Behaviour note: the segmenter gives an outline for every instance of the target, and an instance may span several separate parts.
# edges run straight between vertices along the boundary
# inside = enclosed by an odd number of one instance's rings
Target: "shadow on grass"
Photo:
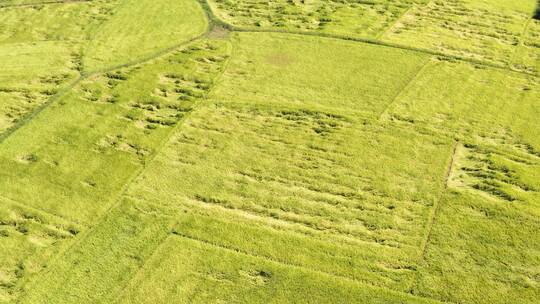
[[[540,0],[538,0],[537,7],[534,13],[533,18],[533,19],[540,20]]]

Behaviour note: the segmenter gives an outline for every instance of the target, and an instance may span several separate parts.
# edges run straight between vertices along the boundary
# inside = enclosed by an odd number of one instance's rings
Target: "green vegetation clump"
[[[426,0],[373,1],[295,0],[70,1],[0,0],[0,303],[531,303],[540,299],[540,219],[540,65],[540,23],[535,17],[538,1]]]

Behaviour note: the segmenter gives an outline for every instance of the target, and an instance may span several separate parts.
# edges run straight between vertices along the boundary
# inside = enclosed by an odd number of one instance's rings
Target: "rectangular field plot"
[[[510,73],[497,69],[476,67],[462,62],[432,61],[418,76],[414,81],[389,108],[383,117],[401,124],[425,128],[453,137],[465,139],[476,139],[491,143],[517,145],[534,155],[540,150],[540,140],[538,133],[540,122],[537,118],[540,113],[538,102],[540,98],[540,83],[538,78],[517,73]]]
[[[183,237],[172,235],[164,242],[145,266],[137,275],[123,294],[118,297],[118,303],[270,303],[294,302],[299,303],[396,303],[435,303],[428,300],[356,283],[321,273],[276,262],[266,259]]]
[[[449,178],[448,185],[450,189],[462,190],[471,192],[481,197],[497,201],[502,204],[511,204],[514,209],[533,216],[539,216],[540,198],[540,153],[531,151],[527,147],[517,144],[509,144],[503,141],[496,144],[489,143],[484,140],[472,140],[457,146],[454,158],[454,166]]]
[[[227,22],[239,27],[288,31],[310,31],[342,35],[350,37],[376,37],[389,27],[404,13],[414,5],[426,3],[428,0],[368,1],[323,1],[319,0],[305,1],[296,1],[274,0],[267,1],[251,0],[234,0],[230,1],[218,0],[211,0],[210,4],[218,16]]]
[[[533,0],[515,2],[509,1],[489,1],[453,0],[451,1],[432,1],[425,5],[416,6],[404,15],[382,38],[382,40],[417,47],[432,49],[443,53],[504,64],[516,63],[514,57],[533,12],[536,4]],[[528,69],[534,68],[535,63],[529,62],[532,66],[524,67]]]
[[[256,33],[239,33],[234,38],[235,47],[234,56],[214,92],[221,100],[229,102],[245,102],[279,106],[297,106],[353,112],[367,117],[377,117],[401,90],[416,74],[428,60],[428,56],[409,51],[333,39],[295,35]]]
[[[38,272],[45,268],[49,260],[71,241],[79,231],[79,227],[59,218],[44,214],[40,212],[26,208],[0,197],[0,303],[12,303],[20,294],[26,282]]]
[[[379,127],[368,122],[337,114],[296,109],[277,109],[225,103],[205,107],[193,113],[180,132],[174,136],[141,177],[136,180],[128,192],[130,197],[166,206],[218,211],[230,218],[241,217],[257,220],[262,225],[278,225],[283,232],[277,233],[287,239],[287,231],[301,235],[294,242],[310,243],[306,235],[317,239],[321,247],[313,246],[312,259],[304,262],[301,253],[289,262],[365,282],[402,289],[413,271],[432,208],[444,184],[444,176],[451,152],[451,143],[404,129]],[[336,260],[325,258],[326,254],[320,252],[325,244],[337,244],[336,252],[353,250],[342,258],[343,267],[335,267]],[[216,242],[228,242],[228,236],[208,232],[204,225],[192,231],[195,237]],[[261,255],[271,255],[282,242],[270,242],[267,247],[259,246]],[[264,229],[250,231],[247,223],[244,228],[233,228],[254,237],[259,233],[264,234]],[[257,250],[244,242],[237,242],[233,245],[240,250]],[[359,266],[347,268],[347,263]]]
[[[448,192],[442,199],[440,212],[433,230],[431,241],[423,261],[418,268],[418,278],[412,289],[415,294],[453,303],[491,303],[495,304],[512,303],[537,304],[540,297],[540,252],[539,248],[540,238],[539,234],[540,224],[537,214],[532,216],[515,208],[517,203],[503,202],[465,193]]]
[[[516,201],[515,207],[538,215],[538,203],[540,196],[540,186],[538,173],[540,168],[540,142],[538,137],[540,109],[537,104],[540,99],[540,84],[537,79],[517,73],[509,73],[495,69],[475,68],[469,64],[432,61],[382,117],[395,124],[425,130],[447,136],[460,142],[456,149],[455,168],[449,186],[456,189],[471,191],[479,195],[508,202]]]
[[[76,222],[88,222],[105,210],[123,187],[144,165],[192,106],[206,95],[216,76],[221,70],[227,56],[228,47],[226,42],[201,41],[182,50],[177,51],[150,64],[111,72],[82,81],[64,96],[6,139],[0,149],[0,194],[27,203],[34,207],[69,218]]]

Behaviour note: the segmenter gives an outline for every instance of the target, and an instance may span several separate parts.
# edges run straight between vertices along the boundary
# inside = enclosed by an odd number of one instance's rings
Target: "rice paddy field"
[[[540,303],[540,3],[535,0],[265,0],[0,0],[0,303],[490,303]]]

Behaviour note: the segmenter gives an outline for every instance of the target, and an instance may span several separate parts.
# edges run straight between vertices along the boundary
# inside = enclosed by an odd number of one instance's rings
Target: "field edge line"
[[[427,226],[427,230],[426,235],[422,244],[420,248],[420,253],[417,259],[416,263],[418,266],[424,262],[432,236],[433,232],[433,228],[436,224],[437,220],[437,217],[439,214],[441,206],[441,201],[448,188],[448,181],[454,166],[457,150],[460,142],[455,140],[452,146],[452,150],[449,161],[447,167],[445,171],[443,188],[440,193],[434,204],[433,210],[429,219]],[[419,276],[420,272],[417,271],[414,277],[410,287],[408,289],[411,294],[416,288],[418,284]]]
[[[18,130],[22,128],[30,122],[43,111],[55,102],[63,97],[68,93],[78,84],[83,80],[88,77],[84,75],[80,75],[66,86],[60,88],[58,92],[50,97],[49,99],[40,105],[32,111],[26,115],[15,124],[0,134],[0,145],[13,134]]]

